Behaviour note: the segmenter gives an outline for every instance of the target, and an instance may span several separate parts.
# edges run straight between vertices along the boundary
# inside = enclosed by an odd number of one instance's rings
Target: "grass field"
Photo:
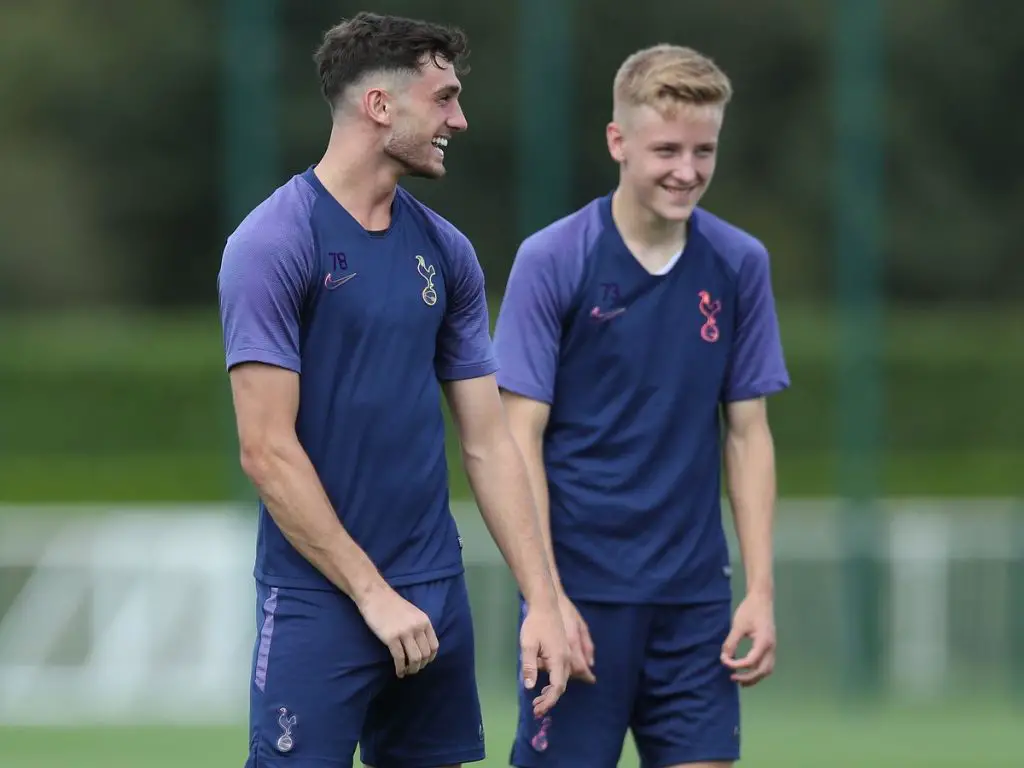
[[[859,711],[841,710],[826,702],[779,702],[776,692],[751,692],[744,709],[744,764],[761,768],[819,768],[1011,768],[1020,766],[1024,749],[1023,713],[991,702],[911,708],[879,707]],[[222,768],[244,764],[245,726],[233,728],[148,728],[24,729],[0,728],[0,767],[12,768]],[[485,719],[489,757],[482,765],[491,768],[506,766],[514,716],[508,697],[487,696]],[[639,765],[629,745],[619,766],[630,768]]]
[[[213,310],[180,316],[110,315],[0,317],[0,432],[10,437],[0,448],[0,501],[12,503],[93,501],[98,502],[195,501],[233,500],[249,490],[240,478],[218,320]],[[878,493],[888,496],[1013,496],[1021,492],[1019,435],[1024,426],[1015,398],[1024,385],[1024,325],[1019,314],[996,311],[948,312],[889,312],[878,350],[885,412],[877,451]],[[787,304],[780,311],[794,388],[771,404],[779,458],[779,488],[786,497],[835,494],[840,473],[837,385],[843,346],[835,313]],[[448,433],[454,496],[469,496],[453,430]],[[997,347],[989,343],[988,328],[999,327],[1005,335]],[[966,418],[952,403],[970,403]]]

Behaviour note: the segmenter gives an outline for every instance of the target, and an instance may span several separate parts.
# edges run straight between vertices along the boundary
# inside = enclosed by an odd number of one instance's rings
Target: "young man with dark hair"
[[[224,338],[244,469],[261,496],[255,572],[260,617],[253,663],[249,768],[348,766],[359,742],[364,763],[379,768],[440,768],[484,759],[483,728],[474,672],[474,642],[461,555],[462,542],[450,513],[441,399],[444,392],[460,436],[467,473],[486,523],[508,562],[530,607],[521,634],[525,682],[538,714],[548,713],[566,686],[568,648],[523,462],[507,426],[495,378],[482,271],[468,238],[397,185],[406,174],[440,179],[448,140],[468,127],[458,99],[467,38],[460,31],[421,21],[362,13],[328,31],[316,56],[323,93],[332,113],[332,134],[321,162],[281,186],[245,219],[227,241],[218,281]],[[550,671],[550,683],[537,692],[538,666]]]

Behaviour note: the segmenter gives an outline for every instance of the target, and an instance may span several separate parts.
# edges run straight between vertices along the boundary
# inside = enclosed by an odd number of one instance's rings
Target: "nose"
[[[681,183],[685,185],[689,185],[693,183],[697,180],[698,175],[695,167],[692,158],[684,156],[675,169],[675,174]]]
[[[447,122],[448,128],[456,132],[464,131],[468,129],[468,122],[460,104],[456,103],[454,110]]]

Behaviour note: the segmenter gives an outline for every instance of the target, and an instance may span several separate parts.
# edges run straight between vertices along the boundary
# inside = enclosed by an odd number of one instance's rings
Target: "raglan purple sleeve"
[[[301,371],[300,344],[300,322],[301,310],[311,277],[312,247],[299,233],[286,228],[250,228],[232,234],[225,247],[217,283],[227,369],[246,362],[265,363],[297,372]]]
[[[439,335],[435,363],[436,376],[442,381],[471,379],[493,374],[497,369],[492,346],[484,274],[473,247],[468,238],[457,232],[449,235],[449,253],[450,279],[446,281],[447,309]]]
[[[743,258],[738,272],[737,315],[737,327],[723,399],[727,402],[755,399],[780,392],[791,384],[784,357],[771,281],[769,256],[766,250],[759,244]]]
[[[549,404],[553,403],[564,316],[572,301],[575,289],[574,278],[583,266],[572,258],[573,248],[556,248],[542,232],[529,238],[520,247],[511,269],[495,329],[495,348],[499,364],[498,383],[501,388],[530,399]]]

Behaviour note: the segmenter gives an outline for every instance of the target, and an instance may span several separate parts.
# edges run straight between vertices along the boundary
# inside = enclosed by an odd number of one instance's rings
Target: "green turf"
[[[949,705],[912,708],[880,707],[858,713],[815,702],[794,703],[777,700],[776,695],[755,693],[748,696],[743,723],[744,764],[764,768],[825,767],[836,768],[1008,768],[1021,765],[1021,713],[995,705]],[[0,767],[14,768],[218,768],[243,765],[246,739],[245,726],[230,728],[94,728],[72,729],[38,728],[0,728]],[[481,766],[506,766],[514,716],[509,698],[491,695],[486,698],[485,719],[489,757]],[[637,765],[635,753],[629,745],[619,766],[631,768]]]

